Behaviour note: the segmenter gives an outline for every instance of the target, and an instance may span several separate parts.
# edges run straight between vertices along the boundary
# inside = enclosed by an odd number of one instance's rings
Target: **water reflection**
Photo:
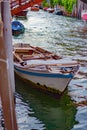
[[[19,103],[17,103],[21,106],[17,108],[18,110],[22,109],[22,111],[20,111],[20,121],[18,119],[19,125],[21,128],[23,125],[24,130],[29,130],[30,126],[29,126],[31,123],[31,127],[33,125],[35,125],[35,117],[37,117],[37,121],[39,119],[41,121],[40,124],[37,122],[38,129],[36,127],[35,130],[39,130],[41,130],[40,125],[42,125],[43,126],[42,129],[47,130],[54,130],[52,129],[59,130],[66,130],[64,129],[70,130],[73,126],[75,123],[74,117],[76,113],[76,110],[74,106],[71,101],[70,97],[66,94],[60,99],[55,99],[43,93],[32,88],[31,84],[28,83],[28,84],[24,82],[21,80],[16,76],[16,89],[17,93],[21,94],[22,98],[22,101],[27,103],[22,107]],[[29,106],[31,106],[32,110],[36,113],[29,114],[29,111],[27,110],[28,111],[24,111],[23,107],[25,108]],[[22,115],[27,115],[27,124],[28,126],[26,128],[26,123],[25,116],[23,117],[21,117]],[[33,119],[29,117],[33,117],[34,122],[30,121]],[[21,121],[21,123],[24,122],[21,126],[20,122]],[[25,121],[23,121],[24,119]],[[43,125],[44,124],[46,125]]]
[[[36,118],[38,117],[33,116],[34,111],[33,113],[33,111],[26,102],[25,100],[24,102],[22,96],[17,93],[16,94],[16,110],[17,120],[18,126],[18,130],[44,130],[45,128],[43,123],[38,119]]]

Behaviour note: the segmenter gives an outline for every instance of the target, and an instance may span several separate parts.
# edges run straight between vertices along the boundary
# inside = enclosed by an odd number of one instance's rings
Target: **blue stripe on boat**
[[[35,76],[45,77],[56,78],[73,78],[73,74],[63,75],[65,74],[55,74],[51,73],[47,74],[42,73],[32,72],[27,71],[16,68],[16,66],[14,66],[15,70],[18,72],[22,73],[23,74]]]

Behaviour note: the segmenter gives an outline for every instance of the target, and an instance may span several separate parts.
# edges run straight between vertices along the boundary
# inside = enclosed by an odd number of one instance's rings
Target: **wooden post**
[[[76,16],[78,19],[78,0],[76,0]]]
[[[12,37],[10,33],[11,31],[11,20],[10,22],[11,19],[7,21],[10,14],[9,1],[6,0],[2,2],[1,9],[3,23],[1,20],[0,23],[0,28],[1,26],[0,31],[0,93],[2,106],[4,118],[5,126],[6,130],[18,130],[17,125],[15,110],[14,97],[14,92],[12,86],[13,85],[14,87],[14,80],[12,75],[14,75],[12,70],[13,66],[12,62],[13,60],[12,56],[11,52],[12,54],[12,49],[10,44],[12,44],[11,40],[9,40],[13,38]],[[4,34],[3,31],[3,27],[4,29]],[[9,25],[8,23],[10,21]],[[8,43],[9,41],[9,45]]]
[[[4,42],[6,49],[6,54],[8,59],[9,67],[10,65],[10,69],[9,72],[10,70],[11,80],[11,84],[13,91],[14,92],[15,92],[15,88],[14,77],[14,72],[13,63],[13,59],[12,48],[13,50],[12,43],[12,29],[11,25],[12,19],[10,9],[10,4],[9,0],[2,0],[4,1],[0,3],[2,3],[1,6],[1,11],[2,19],[4,26],[3,30],[4,28]]]

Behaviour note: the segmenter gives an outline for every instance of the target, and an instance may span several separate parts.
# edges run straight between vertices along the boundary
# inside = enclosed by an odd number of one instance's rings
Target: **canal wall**
[[[87,10],[87,3],[82,2],[81,0],[77,0],[77,18],[81,19],[79,18],[81,18],[81,14],[82,10]]]
[[[81,14],[82,10],[87,10],[87,1],[86,3],[80,0],[78,0],[75,2],[77,3],[73,5],[72,13],[66,11],[64,7],[65,6],[58,5],[57,7],[61,10],[62,10],[64,15],[66,16],[75,17],[81,19]]]

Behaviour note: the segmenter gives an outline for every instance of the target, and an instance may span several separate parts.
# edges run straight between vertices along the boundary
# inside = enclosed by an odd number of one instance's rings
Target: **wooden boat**
[[[59,9],[56,9],[54,12],[54,14],[59,15],[63,15],[63,11]]]
[[[34,84],[38,84],[36,86],[42,90],[43,90],[48,93],[55,95],[56,97],[60,95],[64,92],[67,87],[67,86],[71,80],[77,72],[79,68],[79,66],[77,62],[69,60],[71,61],[67,63],[67,62],[66,58],[65,61],[63,58],[52,53],[39,47],[34,47],[28,44],[24,44],[20,43],[22,44],[16,44],[15,43],[13,52],[14,58],[14,69],[17,75],[18,75],[23,79],[28,80],[34,83]]]
[[[49,8],[48,7],[47,12],[52,13],[54,12],[54,8]]]
[[[20,17],[24,18],[28,18],[27,17],[28,10],[26,9],[27,10],[23,10],[15,15],[16,17],[20,18]]]
[[[44,7],[43,10],[46,11],[47,11],[48,7]]]
[[[24,25],[20,22],[15,20],[15,21],[12,22],[12,34],[16,36],[20,35],[20,34],[24,33],[25,29]]]
[[[31,7],[31,11],[39,11],[39,5],[35,4],[37,5],[35,5]]]

